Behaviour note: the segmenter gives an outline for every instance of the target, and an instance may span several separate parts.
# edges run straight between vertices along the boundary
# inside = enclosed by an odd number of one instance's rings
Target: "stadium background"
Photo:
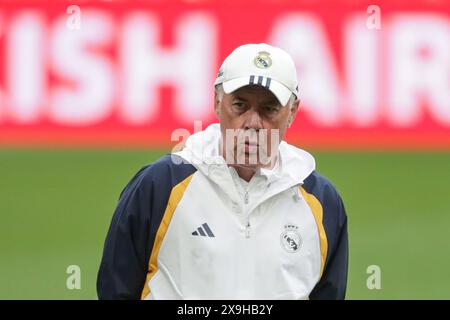
[[[349,218],[350,248],[350,266],[347,298],[352,299],[450,299],[450,242],[448,235],[450,224],[450,36],[449,4],[445,0],[393,1],[250,0],[245,2],[208,0],[124,1],[55,1],[51,6],[45,1],[1,1],[0,9],[0,299],[96,299],[95,282],[104,239],[120,191],[139,168],[171,150],[186,134],[215,121],[212,111],[212,84],[220,62],[235,46],[250,42],[267,42],[281,46],[291,53],[298,66],[302,108],[286,140],[315,154],[318,170],[333,181],[344,199]],[[81,290],[70,290],[66,288],[67,268],[70,264],[81,267]],[[370,290],[366,285],[370,265],[381,267],[381,289]],[[181,135],[171,135],[178,128],[185,128]],[[375,19],[378,8],[382,20]]]

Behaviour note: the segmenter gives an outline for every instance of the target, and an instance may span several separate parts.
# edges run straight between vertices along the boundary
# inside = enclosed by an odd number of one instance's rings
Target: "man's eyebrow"
[[[244,97],[237,95],[239,94],[234,94],[233,97],[233,99],[236,99],[241,100],[247,102],[247,98],[246,100]]]
[[[280,104],[278,100],[277,99],[273,99],[273,100],[266,101],[261,103],[261,105],[266,106],[271,106],[278,105]]]
[[[260,104],[264,106],[270,105],[271,106],[280,104],[279,103],[279,102],[276,98],[266,101],[264,101]],[[247,102],[248,100],[244,97],[238,94],[234,94],[233,97],[233,99],[236,99],[241,100]]]

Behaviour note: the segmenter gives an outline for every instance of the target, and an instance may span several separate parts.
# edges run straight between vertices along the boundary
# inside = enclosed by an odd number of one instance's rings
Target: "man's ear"
[[[290,108],[288,122],[288,128],[290,127],[294,120],[296,116],[298,111],[300,99],[296,99],[292,104],[292,105]]]
[[[221,102],[219,98],[219,96],[217,92],[218,91],[215,91],[214,98],[214,107],[216,115],[220,120],[220,102]]]

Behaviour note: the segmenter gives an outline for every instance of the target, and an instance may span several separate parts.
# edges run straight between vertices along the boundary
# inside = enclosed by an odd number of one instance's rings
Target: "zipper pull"
[[[247,225],[245,231],[245,235],[247,239],[250,238],[250,223],[248,220]]]

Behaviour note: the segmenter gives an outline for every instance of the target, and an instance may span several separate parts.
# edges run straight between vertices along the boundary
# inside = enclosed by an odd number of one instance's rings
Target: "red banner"
[[[245,43],[266,42],[283,48],[291,54],[298,68],[301,107],[295,123],[288,132],[287,141],[304,146],[330,148],[389,148],[450,149],[450,5],[448,1],[378,1],[376,5],[362,1],[301,1],[295,0],[273,1],[179,1],[134,2],[118,1],[72,2],[60,1],[50,5],[45,1],[0,2],[0,146],[32,145],[166,146],[175,145],[170,136],[175,129],[184,128],[193,133],[195,121],[201,120],[203,128],[216,120],[213,111],[213,81],[223,59],[236,47]]]

